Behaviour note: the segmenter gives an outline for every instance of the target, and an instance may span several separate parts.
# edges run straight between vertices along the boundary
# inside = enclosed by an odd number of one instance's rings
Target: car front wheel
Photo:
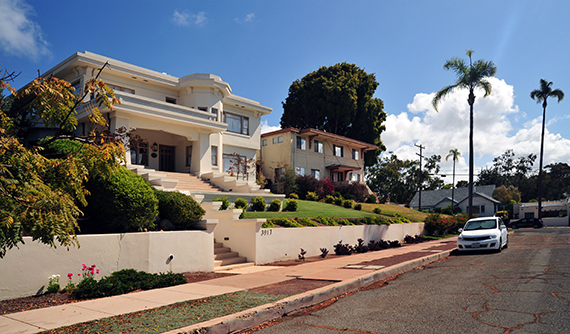
[[[497,253],[501,252],[503,247],[502,246],[502,237],[499,241],[497,252],[499,252]]]

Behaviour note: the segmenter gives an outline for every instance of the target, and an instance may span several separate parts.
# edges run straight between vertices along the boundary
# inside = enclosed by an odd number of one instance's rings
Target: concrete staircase
[[[221,192],[220,188],[217,187],[203,180],[196,176],[187,173],[169,172],[159,172],[165,174],[168,179],[177,179],[178,183],[175,190],[184,191],[202,191],[217,192]]]
[[[185,191],[197,191],[220,192],[220,188],[216,187],[205,181],[193,175],[187,173],[167,172],[158,172],[153,169],[149,169],[141,165],[126,165],[126,168],[138,174],[151,184],[151,185],[160,190],[167,190],[174,191],[172,190]]]
[[[229,247],[224,247],[223,243],[219,243],[214,240],[214,271],[226,271],[234,269],[243,267],[254,266],[254,262],[247,262],[247,258],[239,256],[238,252],[232,252]]]
[[[245,193],[267,194],[271,191],[268,189],[260,189],[260,186],[256,184],[255,179],[249,181],[247,180],[240,180],[235,176],[231,176],[226,173],[222,172],[209,172],[201,175],[201,178],[215,185],[224,191],[228,192]]]

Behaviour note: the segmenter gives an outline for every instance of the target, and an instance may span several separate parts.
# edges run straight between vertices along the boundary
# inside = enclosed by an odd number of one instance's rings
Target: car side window
[[[504,227],[505,226],[503,220],[500,218],[498,218],[499,220],[500,227]]]

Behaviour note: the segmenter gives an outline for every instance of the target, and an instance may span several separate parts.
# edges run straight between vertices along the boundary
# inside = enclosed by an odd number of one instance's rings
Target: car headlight
[[[463,238],[460,234],[458,237],[458,241],[463,241]]]
[[[499,238],[499,235],[491,235],[490,237],[491,239],[495,239]]]

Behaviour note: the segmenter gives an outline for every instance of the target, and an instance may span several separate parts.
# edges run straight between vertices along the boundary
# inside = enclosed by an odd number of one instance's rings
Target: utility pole
[[[421,211],[421,196],[423,180],[422,169],[422,159],[423,157],[422,152],[425,147],[424,147],[420,144],[414,144],[417,148],[418,146],[420,150],[420,154],[416,153],[420,158],[419,178],[419,207],[418,205],[419,210],[417,211]]]

